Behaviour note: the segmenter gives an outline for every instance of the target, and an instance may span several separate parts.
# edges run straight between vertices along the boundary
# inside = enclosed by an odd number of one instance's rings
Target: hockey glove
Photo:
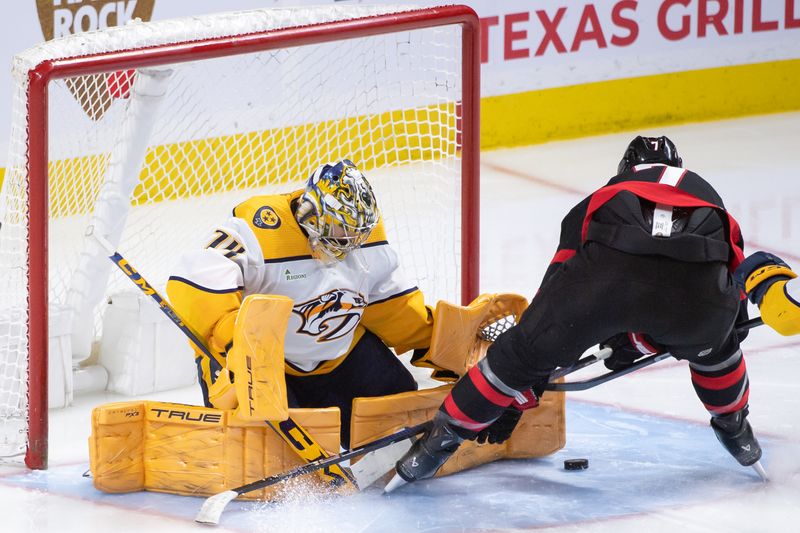
[[[522,393],[525,397],[525,403],[515,399],[513,403],[491,424],[478,433],[474,438],[479,444],[501,444],[510,438],[522,415],[523,411],[539,406],[539,396],[534,390],[530,389]]]
[[[737,268],[734,273],[734,279],[739,288],[746,293],[749,300],[753,303],[760,306],[766,293],[771,286],[778,281],[791,279],[798,276],[781,258],[767,252],[759,251],[746,258]]]
[[[621,370],[631,366],[638,359],[647,355],[651,355],[662,352],[664,350],[654,342],[646,335],[639,333],[620,333],[599,344],[603,348],[610,347],[613,351],[612,355],[604,360],[604,365],[610,370]]]
[[[514,407],[508,407],[492,424],[485,428],[476,435],[475,440],[480,444],[499,444],[505,442],[511,435],[522,415],[522,411]]]

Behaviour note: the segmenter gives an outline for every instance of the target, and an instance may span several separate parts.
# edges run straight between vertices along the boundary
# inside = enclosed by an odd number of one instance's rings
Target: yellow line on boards
[[[436,160],[457,155],[457,103],[450,102],[426,107],[406,109],[246,133],[205,138],[151,147],[146,153],[138,183],[132,195],[132,205],[140,205],[242,189],[306,179],[310,171],[322,163],[345,158],[352,159],[365,171],[401,162]],[[110,153],[49,161],[50,214],[53,218],[91,212],[110,164]]]
[[[485,98],[481,99],[481,149],[512,147],[662,125],[717,120],[743,116],[800,110],[800,59],[795,59],[606,81]],[[399,161],[429,160],[454,155],[456,132],[455,105],[449,104],[391,112],[157,146],[148,151],[139,186],[134,193],[134,205],[200,195],[210,191],[231,190],[293,179],[324,161],[350,157],[366,171]],[[50,162],[51,217],[84,212],[92,205],[91,192],[76,196],[74,190],[96,191],[102,180],[108,156],[92,156]],[[0,168],[0,185],[6,169]],[[185,179],[173,180],[178,174]]]
[[[481,106],[481,149],[487,149],[535,144],[556,140],[583,137],[658,125],[717,120],[752,115],[800,110],[800,59],[682,72],[554,88],[504,96],[482,98]]]

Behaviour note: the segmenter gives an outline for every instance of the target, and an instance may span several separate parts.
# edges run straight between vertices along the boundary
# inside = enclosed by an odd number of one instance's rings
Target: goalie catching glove
[[[734,274],[734,279],[741,290],[746,293],[748,299],[759,307],[762,320],[780,334],[785,335],[794,335],[800,332],[800,293],[790,281],[798,276],[781,258],[767,252],[759,251],[746,258],[738,267]]]
[[[433,314],[433,331],[429,350],[415,350],[411,360],[412,365],[420,367],[428,367],[433,369],[432,377],[440,381],[455,382],[483,357],[489,345],[501,334],[513,326],[526,307],[528,301],[519,294],[481,294],[467,306],[460,306],[444,301],[439,301]]]

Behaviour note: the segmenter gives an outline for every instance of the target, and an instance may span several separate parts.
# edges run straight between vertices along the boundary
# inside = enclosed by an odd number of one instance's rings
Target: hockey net
[[[47,42],[14,58],[15,97],[9,155],[0,205],[0,456],[23,458],[31,469],[47,466],[48,316],[66,320],[76,361],[89,356],[101,332],[101,318],[108,295],[132,288],[86,231],[90,228],[107,239],[161,292],[180,252],[201,246],[212,225],[225,219],[234,205],[252,195],[291,191],[302,187],[311,170],[321,163],[349,157],[365,172],[375,189],[391,241],[408,276],[416,280],[430,302],[469,300],[477,290],[477,19],[470,9],[456,6],[428,9],[356,5],[252,11],[170,21],[139,23]]]

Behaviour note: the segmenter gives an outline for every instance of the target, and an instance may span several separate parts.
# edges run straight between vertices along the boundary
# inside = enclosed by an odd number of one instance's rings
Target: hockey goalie
[[[92,470],[97,488],[114,492],[144,489],[204,496],[288,469],[301,461],[293,449],[267,430],[267,422],[297,421],[328,454],[355,447],[431,418],[452,387],[448,385],[419,391],[414,377],[395,355],[413,351],[410,364],[431,369],[433,379],[452,383],[481,360],[497,330],[518,319],[528,303],[518,295],[482,295],[465,308],[440,301],[435,310],[425,304],[423,293],[402,275],[395,251],[389,246],[375,195],[364,174],[348,159],[314,169],[304,188],[289,194],[253,197],[234,207],[232,216],[212,232],[205,247],[183,255],[167,286],[168,296],[178,314],[208,347],[194,350],[204,408],[149,402],[107,405],[94,412],[91,445]],[[535,410],[517,411],[504,439],[480,438],[454,455],[442,469],[443,475],[503,457],[535,457],[553,453],[564,445],[563,393],[546,393]],[[258,492],[251,497],[270,497],[272,493]]]

